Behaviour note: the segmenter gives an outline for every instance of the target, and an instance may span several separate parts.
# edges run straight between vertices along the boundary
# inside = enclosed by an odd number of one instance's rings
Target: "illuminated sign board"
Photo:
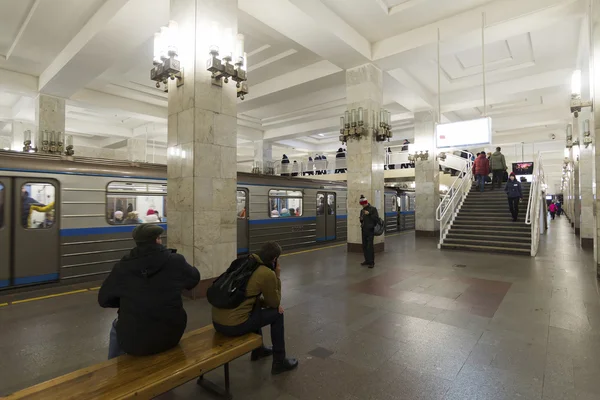
[[[490,117],[473,120],[454,122],[455,123],[438,124],[436,127],[436,144],[437,148],[455,148],[489,144],[491,143],[491,134],[492,122]]]

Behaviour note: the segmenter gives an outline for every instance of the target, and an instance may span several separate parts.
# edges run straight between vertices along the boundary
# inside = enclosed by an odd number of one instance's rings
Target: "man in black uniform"
[[[362,236],[362,244],[365,260],[361,265],[366,266],[370,268],[374,268],[374,230],[376,225],[379,220],[379,217],[377,209],[369,204],[368,200],[362,195],[359,202],[363,208],[360,213],[360,217]]]

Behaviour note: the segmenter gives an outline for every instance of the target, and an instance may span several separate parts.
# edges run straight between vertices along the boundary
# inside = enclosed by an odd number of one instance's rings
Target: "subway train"
[[[159,223],[166,230],[163,239],[167,239],[167,173],[165,165],[143,164],[88,158],[68,159],[58,155],[31,154],[0,151],[0,289],[62,281],[70,282],[101,279],[134,244],[131,238],[131,232],[137,224],[145,222]],[[346,183],[238,173],[237,197],[238,255],[254,251],[267,241],[276,240],[287,250],[347,240]],[[400,230],[401,214],[398,210],[397,192],[385,189],[386,232],[392,233]]]

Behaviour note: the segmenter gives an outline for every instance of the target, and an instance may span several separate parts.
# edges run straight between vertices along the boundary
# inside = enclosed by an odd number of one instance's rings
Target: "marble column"
[[[580,146],[574,145],[572,149],[573,169],[572,178],[572,212],[573,218],[572,225],[577,236],[580,236],[580,227],[581,223],[580,219],[581,213],[581,198],[579,181],[580,183]],[[574,140],[578,138],[579,132],[578,128],[574,126],[573,135]]]
[[[415,112],[414,119],[414,131],[415,135],[414,144],[414,149],[418,151],[429,150],[429,158],[426,160],[417,160],[415,163],[415,192],[416,196],[415,201],[415,232],[417,236],[421,236],[438,237],[440,228],[439,223],[436,219],[436,210],[440,202],[439,189],[439,164],[437,158],[435,143],[435,123],[438,115],[434,111]]]
[[[593,136],[595,138],[591,146],[594,160],[594,187],[596,191],[600,184],[600,152],[595,151],[597,143],[596,141],[600,136],[600,77],[597,73],[600,69],[600,0],[591,0],[587,16],[588,22],[591,26],[590,49],[590,80],[589,84],[591,93],[590,97],[594,104],[591,116],[590,128]],[[600,213],[598,212],[600,205],[600,199],[595,192],[594,197],[593,212],[596,220],[594,239],[594,256],[597,266],[598,277],[600,278]]]
[[[384,218],[384,169],[385,155],[384,144],[376,141],[370,129],[368,135],[358,140],[354,139],[348,142],[347,149],[347,185],[348,189],[347,200],[347,210],[348,214],[347,227],[347,233],[348,251],[357,252],[362,252],[362,239],[359,216],[361,208],[359,201],[361,195],[366,196],[371,205],[377,208],[381,218]],[[373,64],[366,64],[346,71],[346,93],[348,110],[363,108],[367,125],[371,126],[372,112],[379,112],[382,107],[383,95],[383,75],[381,70]],[[375,237],[375,251],[380,252],[384,250],[384,235]]]
[[[272,151],[272,142],[266,142],[263,140],[258,140],[254,142],[254,165],[259,167],[261,173],[265,173],[266,169],[267,169],[265,163],[273,162]]]
[[[66,107],[66,103],[65,99],[55,97],[43,94],[39,94],[36,102],[35,115],[37,128],[37,137],[32,130],[32,139],[33,145],[38,147],[38,151],[41,151],[41,143],[42,133],[45,131],[59,133],[63,136],[65,131]]]
[[[579,168],[579,191],[581,199],[580,206],[580,241],[582,248],[593,249],[594,245],[595,225],[595,221],[593,212],[594,198],[593,182],[594,176],[594,151],[593,144],[586,147],[583,143],[586,132],[586,127],[589,131],[591,112],[587,110],[579,115],[579,118],[574,118],[574,123],[578,122],[579,128],[580,157]]]
[[[127,140],[127,152],[129,161],[138,162],[148,162],[147,141],[145,138],[131,138]]]
[[[168,246],[176,248],[185,256],[188,262],[200,270],[203,282],[196,290],[198,295],[203,295],[210,280],[224,272],[236,257],[237,235],[236,200],[237,168],[236,160],[237,146],[237,102],[235,82],[223,83],[222,87],[213,85],[210,74],[206,69],[206,61],[211,40],[207,32],[212,20],[218,22],[222,28],[231,28],[234,38],[237,33],[237,0],[170,0],[171,19],[178,22],[181,40],[179,50],[185,83],[178,88],[175,81],[169,81],[168,118],[168,151],[167,156],[168,178]]]

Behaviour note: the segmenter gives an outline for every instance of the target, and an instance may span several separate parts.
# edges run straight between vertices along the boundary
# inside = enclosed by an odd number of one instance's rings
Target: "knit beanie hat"
[[[509,176],[515,176],[516,177],[515,173],[513,172],[511,172]]]
[[[361,195],[359,202],[360,205],[364,206],[368,204],[368,202],[367,198],[363,195]]]

